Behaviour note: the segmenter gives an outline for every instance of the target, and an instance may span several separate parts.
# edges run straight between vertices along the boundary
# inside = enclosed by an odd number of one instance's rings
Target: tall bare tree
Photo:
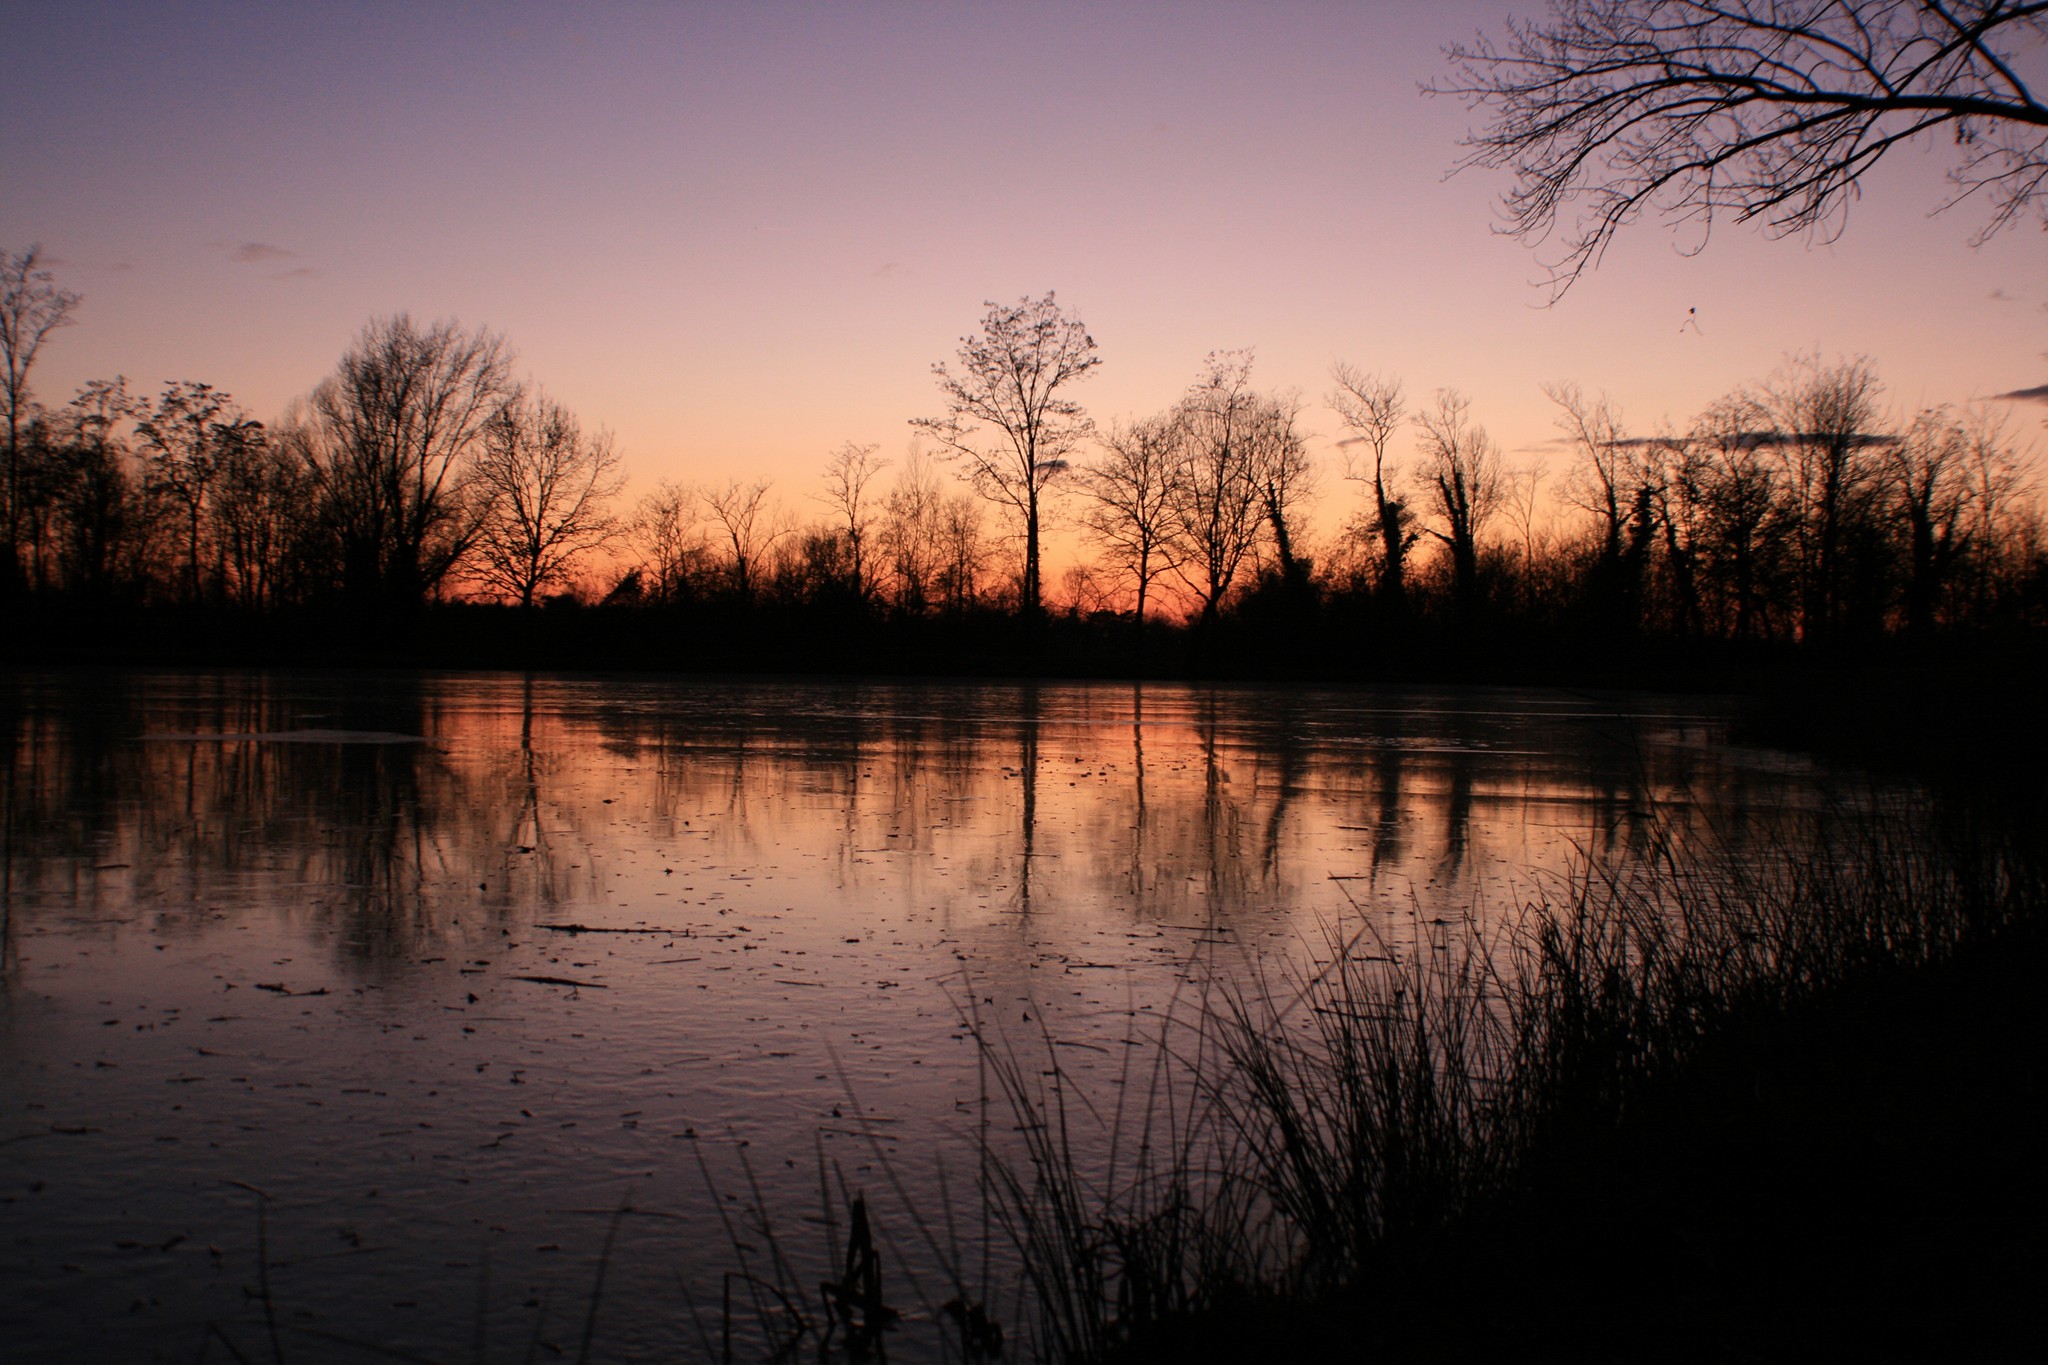
[[[1445,547],[1452,564],[1454,597],[1460,611],[1469,613],[1478,603],[1478,538],[1486,523],[1499,508],[1506,490],[1500,452],[1484,429],[1470,421],[1469,400],[1453,389],[1437,392],[1434,407],[1418,411],[1414,419],[1422,434],[1420,478],[1436,524],[1426,528]]]
[[[787,525],[779,524],[767,500],[772,481],[765,478],[746,483],[736,480],[700,490],[699,498],[726,542],[731,586],[742,600],[752,597],[761,564],[775,543],[791,530]]]
[[[1602,562],[1618,561],[1637,472],[1630,464],[1631,449],[1620,411],[1605,394],[1589,396],[1574,382],[1542,384],[1542,391],[1559,410],[1555,423],[1572,448],[1575,459],[1561,494],[1568,503],[1594,516]]]
[[[1629,437],[1618,408],[1605,394],[1588,396],[1576,383],[1543,384],[1543,391],[1559,409],[1556,423],[1573,448],[1575,459],[1563,486],[1564,501],[1594,516],[1598,544],[1587,587],[1597,610],[1614,627],[1628,631],[1638,625],[1642,580],[1657,524],[1658,488],[1654,472],[1643,456],[1648,446]]]
[[[938,521],[936,590],[939,600],[948,611],[960,612],[982,601],[981,578],[992,558],[991,549],[983,533],[983,508],[967,495],[961,494],[945,500],[939,509]]]
[[[957,374],[942,362],[932,367],[948,409],[944,417],[914,419],[912,425],[936,439],[944,455],[962,462],[964,476],[980,496],[1007,510],[1020,523],[1025,545],[1019,604],[1028,615],[1040,611],[1041,497],[1047,485],[1068,468],[1068,457],[1091,429],[1083,410],[1066,392],[1100,364],[1095,342],[1079,319],[1062,311],[1049,291],[1042,299],[1025,298],[1010,307],[989,302],[978,336],[962,338]]]
[[[1291,590],[1300,591],[1308,585],[1309,562],[1301,551],[1301,535],[1318,483],[1316,467],[1297,425],[1302,403],[1297,391],[1269,397],[1260,445],[1255,454],[1255,473],[1280,580]]]
[[[1257,392],[1250,380],[1253,357],[1250,351],[1211,352],[1205,374],[1191,387],[1174,412],[1180,432],[1179,457],[1171,489],[1176,574],[1197,595],[1203,620],[1213,620],[1242,569],[1258,552],[1263,533],[1285,526],[1285,515],[1273,516],[1277,490],[1293,476],[1278,472],[1298,455],[1300,442],[1293,426],[1297,408],[1292,399],[1279,399]]]
[[[696,496],[686,485],[666,479],[639,500],[628,530],[631,541],[641,554],[646,577],[651,580],[645,589],[656,602],[672,604],[681,597],[706,554],[699,528]]]
[[[834,530],[845,539],[849,585],[856,601],[866,603],[873,589],[873,535],[877,518],[876,497],[868,491],[875,477],[890,462],[878,457],[879,445],[864,445],[848,440],[830,455],[824,472],[826,491],[820,498],[830,508]]]
[[[209,544],[215,489],[229,460],[246,446],[261,443],[263,429],[236,406],[229,395],[203,383],[184,381],[167,384],[153,411],[136,427],[144,443],[145,488],[153,496],[175,506],[184,525],[185,599],[197,603],[206,592],[208,559],[217,560],[219,546]],[[217,571],[210,578],[219,586]]]
[[[1970,537],[1973,548],[1969,570],[1968,596],[1970,608],[1980,620],[1989,618],[1999,583],[2025,575],[2022,564],[2048,562],[2048,542],[2044,544],[2038,467],[2026,471],[2009,432],[2005,413],[1984,405],[1970,412],[1965,422],[1971,439],[1966,459],[1971,490]]]
[[[1877,515],[1886,448],[1896,435],[1878,430],[1878,401],[1884,389],[1872,363],[1865,356],[1829,363],[1814,353],[1792,357],[1755,394],[1757,410],[1769,420],[1768,442],[1786,472],[1781,491],[1790,501],[1786,518],[1798,581],[1801,637],[1818,640],[1842,625],[1856,536]]]
[[[89,598],[106,595],[121,575],[123,555],[135,538],[137,514],[134,482],[128,470],[129,450],[123,427],[146,411],[145,405],[128,393],[124,377],[88,381],[59,414],[52,489],[58,523],[54,549],[63,585]]]
[[[1135,590],[1134,620],[1144,621],[1151,582],[1172,566],[1173,488],[1182,431],[1173,413],[1130,423],[1114,423],[1100,436],[1102,455],[1081,470],[1081,485],[1087,501],[1080,518],[1087,535],[1106,553],[1115,572],[1129,579]]]
[[[216,572],[223,599],[245,610],[264,611],[278,606],[302,587],[315,490],[312,474],[293,440],[272,439],[272,433],[248,422],[222,443],[212,497],[211,516]]]
[[[356,601],[399,610],[416,604],[443,581],[466,553],[477,531],[480,509],[469,495],[464,477],[491,418],[518,390],[510,375],[511,354],[502,337],[483,329],[467,333],[449,320],[422,329],[406,314],[371,321],[311,399],[317,426],[309,450],[340,552],[343,593]]]
[[[621,531],[609,505],[624,485],[618,456],[608,431],[585,432],[574,414],[559,403],[540,395],[523,395],[501,406],[486,424],[469,476],[483,508],[476,540],[477,576],[483,583],[516,599],[523,610],[531,608],[540,590],[564,583],[580,558],[609,544]]]
[[[885,501],[880,541],[893,582],[893,598],[897,609],[914,615],[925,610],[936,591],[942,558],[939,547],[946,512],[945,498],[931,460],[914,437],[910,451]]]
[[[1683,549],[1697,569],[1701,621],[1733,639],[1767,638],[1787,632],[1791,626],[1776,609],[1777,587],[1787,555],[1780,467],[1771,456],[1768,416],[1751,393],[1739,392],[1714,402],[1696,421],[1672,469],[1676,517],[1667,512],[1668,522],[1690,528]]]
[[[1991,210],[1981,238],[2048,205],[2048,106],[2028,83],[2048,31],[2048,8],[2031,0],[1552,0],[1544,18],[1507,25],[1506,37],[1447,49],[1453,73],[1425,87],[1488,112],[1491,122],[1468,138],[1464,165],[1511,170],[1516,183],[1505,199],[1510,233],[1541,242],[1568,216],[1551,284],[1560,293],[1600,257],[1616,232],[1646,213],[1709,230],[1717,214],[1758,222],[1769,232],[1839,231],[1863,175],[1899,143],[1923,136],[1953,142],[1952,200],[1981,195]]]
[[[1405,601],[1405,563],[1419,533],[1414,527],[1415,517],[1404,496],[1397,492],[1398,472],[1389,461],[1388,447],[1393,437],[1408,420],[1401,381],[1398,377],[1360,371],[1349,363],[1339,362],[1331,369],[1335,387],[1325,399],[1353,435],[1346,442],[1364,445],[1365,461],[1346,456],[1346,477],[1366,484],[1372,498],[1371,532],[1377,546],[1378,574],[1377,590],[1383,604],[1398,614]]]
[[[1551,558],[1548,551],[1554,536],[1553,522],[1543,515],[1542,487],[1549,471],[1540,464],[1504,470],[1500,514],[1510,528],[1521,549],[1517,588],[1520,603],[1524,609],[1532,609],[1542,597],[1545,585],[1542,581],[1540,565]]]
[[[26,457],[22,439],[33,408],[29,376],[48,333],[68,324],[82,296],[56,286],[50,272],[41,268],[41,248],[34,245],[19,253],[0,248],[0,405],[4,405],[6,447],[4,476],[6,564],[0,567],[10,585],[22,574],[22,523],[26,510]]]
[[[1939,409],[1921,412],[1886,453],[1885,472],[1890,494],[1906,533],[1905,612],[1907,633],[1921,637],[1934,627],[1943,592],[1969,546],[1971,505],[1977,492],[1970,468],[1971,431],[1952,411]]]

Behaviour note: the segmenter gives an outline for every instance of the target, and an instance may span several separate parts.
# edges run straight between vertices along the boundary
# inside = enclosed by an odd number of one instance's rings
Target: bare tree
[[[578,560],[610,543],[621,530],[608,505],[624,486],[618,458],[608,431],[585,432],[574,415],[561,404],[541,395],[519,397],[503,405],[486,424],[470,474],[482,509],[476,541],[477,577],[487,586],[517,599],[522,609],[530,609],[541,589],[564,583]]]
[[[485,425],[518,390],[510,375],[511,354],[502,337],[484,330],[466,334],[450,321],[422,329],[405,313],[370,322],[311,400],[318,427],[309,449],[341,554],[342,588],[352,599],[388,608],[407,608],[438,587],[467,551],[477,530],[479,511],[465,484],[466,465],[481,445]]]
[[[1434,408],[1418,411],[1414,419],[1422,433],[1422,465],[1418,473],[1437,524],[1425,529],[1445,546],[1452,563],[1454,596],[1460,611],[1469,613],[1478,602],[1478,536],[1500,505],[1505,492],[1500,451],[1482,428],[1470,421],[1468,400],[1454,390],[1438,390]]]
[[[1976,490],[1970,467],[1971,433],[1952,411],[1937,409],[1920,413],[1899,439],[1886,452],[1886,475],[1898,514],[1906,532],[1905,616],[1907,633],[1920,637],[1932,629],[1944,589],[1969,545],[1969,515]]]
[[[743,601],[752,596],[760,565],[776,541],[791,529],[777,524],[766,499],[772,481],[764,478],[747,484],[733,479],[721,487],[708,487],[698,493],[707,512],[723,533],[730,555],[728,566],[732,588]]]
[[[1769,455],[1768,417],[1751,394],[1741,391],[1716,402],[1696,421],[1673,468],[1674,500],[1680,515],[1671,522],[1691,528],[1685,546],[1703,598],[1711,594],[1701,613],[1722,635],[1739,640],[1777,635],[1784,628],[1775,611],[1776,588],[1785,560],[1784,503],[1780,490],[1782,470]]]
[[[1088,536],[1106,553],[1114,570],[1131,581],[1135,589],[1134,620],[1144,621],[1151,582],[1172,566],[1173,480],[1179,457],[1180,427],[1172,414],[1136,422],[1113,424],[1100,438],[1102,456],[1081,470],[1080,483],[1088,501],[1080,517]]]
[[[1420,532],[1414,529],[1414,516],[1405,497],[1396,493],[1397,472],[1387,459],[1390,440],[1407,421],[1402,385],[1399,377],[1364,373],[1341,361],[1332,367],[1332,377],[1336,385],[1326,400],[1353,435],[1345,444],[1363,444],[1368,463],[1362,464],[1346,455],[1346,478],[1367,483],[1373,501],[1371,531],[1376,543],[1379,572],[1377,590],[1385,606],[1398,613],[1405,600],[1405,562]]]
[[[873,588],[871,557],[873,533],[877,517],[874,500],[868,486],[889,461],[878,457],[878,445],[862,445],[849,440],[830,455],[824,472],[826,491],[820,498],[830,508],[835,530],[844,537],[847,555],[847,576],[856,602],[866,602]]]
[[[826,522],[803,525],[778,543],[769,575],[773,595],[781,601],[795,603],[843,602],[853,580],[846,534]]]
[[[1522,551],[1519,577],[1525,607],[1532,604],[1537,596],[1539,551],[1547,551],[1550,532],[1540,515],[1542,486],[1549,472],[1538,464],[1504,471],[1502,478],[1501,514],[1511,526]]]
[[[1464,166],[1510,169],[1517,181],[1505,198],[1509,233],[1540,242],[1570,214],[1551,285],[1559,294],[1599,259],[1616,231],[1647,213],[1709,231],[1717,213],[1760,222],[1769,233],[1839,232],[1863,175],[1897,144],[1923,135],[1954,140],[1953,202],[1981,193],[1992,214],[1978,240],[2039,209],[2048,219],[2048,107],[2029,86],[2029,68],[2048,33],[2048,7],[2022,0],[1552,0],[1547,17],[1508,24],[1504,45],[1485,38],[1446,50],[1453,73],[1424,87],[1488,111],[1491,122],[1467,138]]]
[[[4,405],[6,428],[5,502],[7,562],[3,569],[11,583],[21,574],[21,526],[26,509],[25,464],[22,437],[33,407],[28,378],[48,333],[69,323],[82,296],[56,286],[49,271],[40,268],[40,247],[32,245],[24,251],[11,253],[0,247],[0,405]]]
[[[939,511],[937,548],[938,554],[936,584],[939,597],[947,611],[960,612],[982,600],[981,579],[992,558],[991,549],[983,533],[983,509],[971,498],[963,494],[945,500]]]
[[[1966,457],[1971,506],[1969,535],[1974,548],[1969,589],[1971,611],[1981,620],[1989,617],[1996,589],[2012,569],[2027,561],[2028,541],[2035,556],[2043,555],[2039,540],[2038,485],[2023,469],[2008,433],[2006,413],[1983,406],[1970,413],[1966,424],[1970,439]],[[2015,512],[2024,518],[2026,499],[2022,494],[2032,491],[2035,514],[2031,525],[2016,524]]]
[[[211,517],[219,591],[226,601],[253,612],[273,609],[301,584],[305,544],[315,492],[312,475],[293,441],[271,439],[271,433],[248,422],[222,443],[212,498]]]
[[[1643,579],[1657,526],[1658,492],[1655,476],[1643,457],[1644,444],[1628,437],[1619,409],[1606,395],[1588,396],[1575,383],[1549,383],[1542,390],[1559,409],[1557,425],[1573,447],[1576,458],[1562,490],[1564,500],[1594,516],[1598,545],[1587,586],[1597,611],[1610,618],[1609,624],[1627,630],[1639,624]]]
[[[948,407],[945,417],[914,419],[911,425],[933,436],[947,457],[962,460],[965,477],[980,496],[1008,510],[1021,523],[1025,547],[1020,593],[1022,610],[1033,615],[1040,609],[1041,496],[1048,483],[1067,469],[1069,455],[1090,430],[1084,412],[1065,392],[1099,365],[1095,342],[1079,319],[1061,311],[1050,291],[1041,299],[1024,298],[1012,307],[988,303],[979,336],[962,338],[957,375],[942,362],[932,368]]]
[[[664,480],[640,499],[630,526],[629,536],[644,557],[644,567],[652,580],[647,589],[655,601],[670,605],[679,599],[704,556],[704,546],[698,529],[695,494],[682,483]]]
[[[1068,612],[1077,618],[1087,618],[1114,611],[1118,594],[1113,584],[1107,581],[1090,564],[1074,563],[1061,574],[1061,594]]]
[[[57,499],[64,461],[62,419],[38,407],[21,429],[17,438],[13,507],[18,553],[12,567],[19,578],[6,581],[39,593],[50,586],[54,568],[53,525],[58,514]]]
[[[893,578],[895,606],[912,615],[923,611],[929,604],[940,570],[939,543],[946,504],[931,462],[914,439],[910,452],[886,501],[880,542]]]
[[[90,598],[107,594],[120,574],[122,558],[136,531],[135,487],[128,470],[129,448],[121,428],[147,410],[128,391],[123,377],[113,379],[88,381],[59,414],[51,476],[53,509],[57,520],[53,547],[63,585]]]
[[[1293,430],[1294,406],[1258,393],[1249,382],[1253,358],[1249,351],[1210,353],[1206,374],[1193,385],[1174,412],[1180,432],[1179,457],[1171,489],[1176,574],[1198,597],[1202,619],[1212,621],[1241,570],[1258,549],[1263,528],[1268,528],[1274,481],[1273,468],[1300,444]]]
[[[208,535],[213,509],[214,488],[228,462],[242,447],[262,441],[262,425],[246,417],[227,394],[201,382],[185,381],[167,384],[152,413],[136,426],[144,442],[145,486],[151,495],[176,505],[185,530],[185,599],[198,602],[204,594],[203,560],[209,556]]]
[[[1792,357],[1755,395],[1756,408],[1769,422],[1767,441],[1786,472],[1781,493],[1790,500],[1786,518],[1798,583],[1801,638],[1820,639],[1842,625],[1853,535],[1876,515],[1885,448],[1896,438],[1876,429],[1882,385],[1871,362],[1863,356],[1830,364],[1813,354]]]
[[[1619,410],[1605,394],[1587,396],[1575,382],[1542,384],[1542,391],[1560,409],[1555,422],[1573,449],[1575,459],[1561,493],[1566,502],[1591,514],[1595,519],[1602,563],[1619,560],[1628,510],[1639,471],[1631,466],[1631,449]]]
[[[1297,592],[1307,586],[1309,564],[1301,552],[1300,539],[1307,508],[1317,489],[1316,469],[1297,426],[1302,401],[1297,391],[1267,398],[1268,404],[1254,452],[1254,472],[1281,582]]]

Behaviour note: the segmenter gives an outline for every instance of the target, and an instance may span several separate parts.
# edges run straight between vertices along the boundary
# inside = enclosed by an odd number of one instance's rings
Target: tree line
[[[619,459],[607,432],[586,430],[569,410],[513,376],[504,338],[443,323],[423,327],[403,314],[368,324],[328,377],[277,422],[259,422],[221,388],[194,380],[169,381],[154,395],[132,390],[124,377],[90,381],[61,406],[37,404],[27,381],[47,335],[70,321],[79,296],[57,287],[31,251],[0,255],[0,357],[6,364],[5,531],[6,596],[218,608],[258,614],[327,602],[378,612],[405,611],[439,595],[453,582],[529,604],[584,554],[605,545],[618,529],[608,506],[622,486]]]
[[[779,504],[767,479],[659,483],[629,506],[615,441],[516,374],[503,336],[395,315],[365,325],[328,377],[273,422],[259,421],[214,385],[176,380],[147,395],[116,376],[46,407],[28,384],[43,344],[79,307],[30,251],[0,255],[0,340],[6,421],[4,599],[19,606],[202,610],[248,618],[333,613],[372,623],[417,617],[423,607],[457,601],[602,607],[615,614],[830,620],[835,626],[970,617],[1028,625],[1058,618],[1196,639],[1252,623],[1333,637],[1349,656],[1422,638],[1476,642],[1542,633],[1614,644],[1650,638],[1711,644],[1839,642],[2041,627],[2048,612],[2048,542],[2028,451],[1995,414],[1946,408],[1892,416],[1872,362],[1804,356],[1714,402],[1686,425],[1632,431],[1613,401],[1566,383],[1545,386],[1557,412],[1563,469],[1512,464],[1455,389],[1412,400],[1400,378],[1338,363],[1323,399],[1342,431],[1337,462],[1314,453],[1301,393],[1259,388],[1251,351],[1212,352],[1185,391],[1154,415],[1094,423],[1075,395],[1101,362],[1093,337],[1052,295],[992,305],[952,360],[932,367],[942,414],[913,420],[911,451],[899,462],[852,440],[826,455],[808,519]],[[1047,588],[1041,542],[1053,524],[1075,527],[1089,552]],[[1319,531],[1315,514],[1338,474],[1353,509],[1339,531]]]

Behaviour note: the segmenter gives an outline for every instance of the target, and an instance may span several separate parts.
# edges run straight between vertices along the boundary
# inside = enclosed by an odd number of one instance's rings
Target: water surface
[[[594,1334],[596,1359],[701,1358],[716,1349],[720,1273],[770,1250],[748,1207],[766,1205],[780,1241],[823,1260],[844,1191],[865,1190],[881,1215],[887,1256],[943,1298],[906,1203],[943,1237],[973,1233],[971,1157],[980,1081],[962,1009],[1111,1083],[1135,1029],[1203,976],[1313,955],[1330,925],[1367,916],[1398,942],[1436,921],[1504,913],[1563,874],[1579,852],[1628,857],[1661,828],[1741,834],[1768,813],[1827,800],[1819,775],[1786,755],[1734,745],[1714,703],[1556,693],[688,680],[470,675],[73,673],[0,677],[0,740],[8,749],[0,881],[0,1325],[11,1359],[216,1359],[268,1353],[264,1287],[288,1359],[375,1359],[351,1340],[446,1360],[523,1358],[532,1340],[576,1354],[608,1229],[616,1227]],[[931,1358],[942,1338],[912,1321],[891,1354]],[[897,1292],[914,1320],[931,1310],[908,1286]]]

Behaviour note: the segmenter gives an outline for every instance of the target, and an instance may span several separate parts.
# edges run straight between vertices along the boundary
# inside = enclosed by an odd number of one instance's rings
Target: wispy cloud
[[[268,243],[245,241],[236,246],[230,253],[230,259],[236,263],[256,264],[297,258],[297,253]]]
[[[274,278],[278,280],[290,280],[319,278],[323,272],[313,267],[307,266],[301,266],[278,273]]]
[[[2017,303],[2022,301],[2019,297],[2007,291],[2001,287],[1996,287],[1986,296],[1989,301],[2004,303]]]
[[[872,278],[879,279],[885,279],[901,274],[904,268],[900,262],[891,261],[883,264],[873,272]]]
[[[1995,399],[2005,401],[2048,403],[2048,383],[1994,395]]]
[[[1621,437],[1602,443],[1604,448],[1614,450],[1657,450],[1671,447],[1684,439],[1682,435],[1667,433],[1653,435]],[[1579,443],[1576,437],[1560,435],[1522,447],[1529,451],[1552,451],[1577,450]],[[1797,438],[1776,433],[1744,432],[1737,438],[1747,446],[1795,442]],[[1877,438],[1857,437],[1859,441]]]

